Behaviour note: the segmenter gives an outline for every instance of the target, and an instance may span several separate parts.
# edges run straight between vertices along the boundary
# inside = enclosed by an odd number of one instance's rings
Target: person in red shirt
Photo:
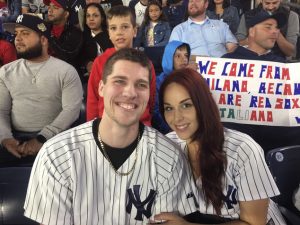
[[[109,57],[115,52],[121,49],[128,48],[132,48],[133,44],[133,39],[136,35],[137,30],[136,25],[135,15],[129,7],[123,6],[116,6],[107,11],[107,19],[109,35],[110,39],[115,47],[106,50],[103,54],[99,56],[94,60],[91,72],[88,83],[87,96],[87,121],[91,120],[95,118],[100,117],[101,119],[104,109],[103,98],[98,95],[99,83],[102,77],[103,69],[104,65]],[[154,106],[155,98],[155,86],[156,82],[154,69],[152,64],[152,77],[150,85],[150,99],[141,120],[145,125],[151,125],[151,114],[153,110]]]
[[[15,47],[10,43],[7,41],[2,39],[0,35],[0,67],[4,65],[17,59]]]

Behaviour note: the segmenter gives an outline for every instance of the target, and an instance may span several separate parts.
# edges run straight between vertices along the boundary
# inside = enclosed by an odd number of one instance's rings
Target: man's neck
[[[102,141],[108,145],[112,147],[119,148],[124,148],[129,145],[137,138],[139,130],[139,122],[133,125],[128,127],[122,126],[118,124],[110,119],[108,117],[104,112],[103,116],[99,125],[99,131]]]
[[[248,48],[250,50],[254,52],[259,55],[263,55],[269,52],[269,50],[267,49],[265,49],[255,44],[253,44],[249,43]]]
[[[44,54],[40,56],[35,58],[29,59],[25,59],[28,61],[34,63],[38,63],[43,62],[48,60],[50,56],[48,54]]]
[[[195,22],[201,22],[205,21],[206,17],[206,14],[201,14],[203,15],[200,15],[196,17],[190,17],[191,20]]]

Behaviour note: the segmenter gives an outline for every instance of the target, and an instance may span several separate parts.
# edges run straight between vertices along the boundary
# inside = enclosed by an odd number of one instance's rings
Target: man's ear
[[[41,43],[43,46],[48,45],[48,39],[44,36],[42,34],[41,39]]]
[[[248,33],[248,37],[253,37],[255,35],[255,31],[254,27],[250,27],[252,28],[249,28]]]
[[[65,20],[68,20],[70,14],[69,11],[66,10],[64,13]]]
[[[98,93],[100,97],[103,97],[103,94],[104,84],[103,80],[100,80],[99,84]]]

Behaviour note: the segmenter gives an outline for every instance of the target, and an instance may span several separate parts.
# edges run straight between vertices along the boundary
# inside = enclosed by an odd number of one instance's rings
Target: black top
[[[115,148],[108,145],[102,141],[103,144],[106,152],[111,162],[116,170],[118,170],[134,151],[136,148],[138,144],[138,136],[131,144],[124,148]],[[102,153],[103,155],[103,150],[101,147],[98,136],[98,130],[100,122],[99,118],[95,120],[94,119],[92,127],[93,133],[94,138],[98,147]],[[139,125],[139,133],[141,139],[144,130],[144,126],[141,122]]]

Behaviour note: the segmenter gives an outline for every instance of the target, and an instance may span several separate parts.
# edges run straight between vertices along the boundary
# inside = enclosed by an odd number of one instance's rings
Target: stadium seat
[[[7,224],[14,225],[36,225],[39,224],[27,218],[23,215],[24,211],[23,207],[25,199],[27,188],[28,183],[31,170],[31,167],[2,167],[0,170],[0,225],[9,225]]]
[[[295,191],[299,186],[300,180],[300,145],[295,146],[290,146],[286,147],[278,148],[271,150],[267,153],[266,158],[267,163],[270,170],[281,193],[281,195],[274,197],[273,200],[278,204],[280,209],[282,213],[286,219],[288,224],[295,225],[300,225],[300,213],[293,204],[293,195]]]

